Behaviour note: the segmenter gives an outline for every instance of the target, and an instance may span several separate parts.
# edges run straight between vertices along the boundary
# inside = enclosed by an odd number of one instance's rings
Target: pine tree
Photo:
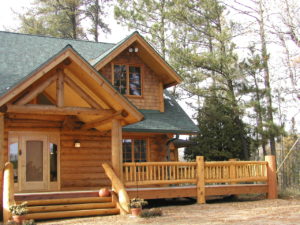
[[[198,116],[198,121],[200,132],[197,137],[191,139],[198,144],[195,146],[186,148],[184,154],[185,160],[194,160],[197,155],[202,155],[208,160],[226,160],[233,158],[245,159],[245,155],[241,150],[244,146],[243,140],[239,137],[243,136],[246,141],[247,139],[247,148],[250,148],[251,139],[247,135],[248,132],[245,124],[241,121],[237,122],[233,108],[228,105],[226,100],[220,96],[213,96],[206,98],[203,107],[199,109]],[[243,124],[243,128],[241,131],[239,123]]]

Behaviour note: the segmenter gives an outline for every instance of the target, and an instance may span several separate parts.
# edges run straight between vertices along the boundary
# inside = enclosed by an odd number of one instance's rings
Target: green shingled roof
[[[87,41],[83,41],[66,39],[31,35],[6,32],[0,31],[0,75],[1,79],[0,86],[0,96],[4,94],[7,90],[19,82],[30,73],[34,71],[60,51],[67,45],[71,45],[85,60],[90,61],[96,58],[114,46],[114,44],[106,43],[99,43]]]
[[[135,32],[118,43],[117,44],[92,42],[49,37],[23,34],[13,33],[0,31],[0,97],[9,90],[59,53],[69,46],[73,48],[81,56],[92,65],[96,64],[107,56],[115,49],[131,37]],[[144,115],[145,117],[143,121],[124,127],[123,130],[130,132],[147,132],[170,133],[193,133],[198,132],[198,128],[169,93],[165,90],[164,102],[165,100],[165,112],[161,112],[154,110],[140,110]]]
[[[150,132],[183,134],[192,133],[196,133],[200,130],[198,128],[185,112],[179,105],[174,98],[174,97],[169,94],[168,91],[165,91],[164,94],[165,112],[161,112],[157,110],[140,110],[144,115],[144,120],[134,124],[128,125],[123,127],[123,131],[128,132]]]

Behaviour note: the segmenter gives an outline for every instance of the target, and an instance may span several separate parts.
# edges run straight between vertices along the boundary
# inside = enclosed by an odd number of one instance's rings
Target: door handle
[[[22,155],[22,151],[23,150],[19,149],[18,154],[21,155]]]

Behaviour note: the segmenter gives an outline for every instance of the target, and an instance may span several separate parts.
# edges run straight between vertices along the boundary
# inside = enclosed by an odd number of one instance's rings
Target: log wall
[[[65,116],[51,116],[53,117],[39,115],[13,114],[5,114],[5,121],[4,144],[4,162],[8,162],[8,131],[17,131],[30,132],[34,131],[39,132],[56,132],[60,134],[60,166],[61,188],[63,190],[97,189],[100,187],[110,187],[111,183],[104,173],[104,171],[101,164],[105,162],[111,164],[111,138],[109,133],[105,135],[102,133],[95,131],[81,131],[77,129],[76,131],[64,128]],[[148,161],[165,161],[166,159],[167,150],[166,143],[169,138],[167,135],[157,134],[144,134],[138,133],[132,134],[128,133],[124,133],[123,137],[126,138],[144,139],[148,140]],[[74,142],[76,139],[80,140],[81,146],[80,148],[74,148]],[[175,159],[171,154],[171,161],[177,161],[176,157]]]
[[[161,110],[161,97],[162,93],[159,78],[159,76],[144,63],[141,58],[140,58],[134,53],[130,53],[127,51],[125,51],[118,56],[110,63],[103,67],[99,72],[106,77],[112,83],[112,64],[124,64],[141,65],[143,70],[142,75],[142,85],[143,87],[142,92],[142,96],[126,96],[137,108],[142,109],[157,110]]]
[[[94,134],[85,135],[84,132],[81,134],[73,134],[66,131],[61,133],[61,189],[97,189],[101,187],[110,187],[110,182],[105,174],[103,169],[101,165],[106,162],[111,163],[111,137],[106,136],[106,137]],[[81,148],[74,148],[74,140],[80,140]]]

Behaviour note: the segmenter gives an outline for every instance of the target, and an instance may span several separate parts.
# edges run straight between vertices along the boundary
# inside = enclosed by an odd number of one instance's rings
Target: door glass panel
[[[13,165],[13,166],[14,172],[13,170],[14,176],[14,183],[18,183],[18,148],[19,150],[18,145],[18,143],[12,143],[11,145],[10,143],[9,150],[9,160]]]
[[[57,181],[57,145],[52,143],[50,143],[50,181],[52,182]]]
[[[26,181],[43,181],[43,141],[27,141],[26,144]]]

